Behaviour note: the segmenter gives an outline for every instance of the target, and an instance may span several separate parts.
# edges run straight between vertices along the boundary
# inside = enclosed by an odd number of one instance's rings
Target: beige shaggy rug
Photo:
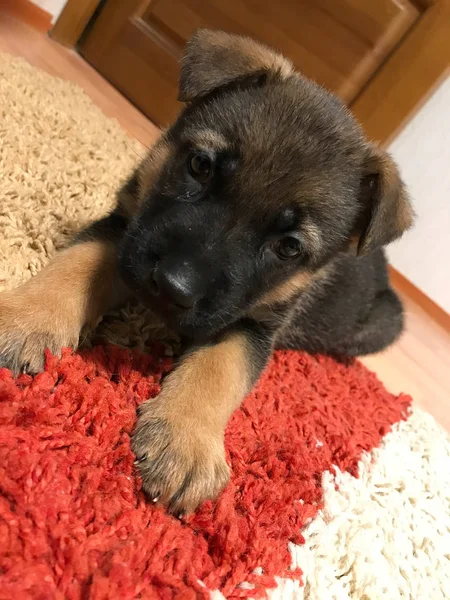
[[[13,288],[33,275],[45,265],[53,253],[64,246],[74,233],[93,221],[105,215],[114,205],[116,191],[146,151],[139,142],[127,136],[115,120],[108,119],[77,85],[51,76],[19,58],[2,55],[0,61],[0,170],[0,291]],[[106,317],[96,332],[95,340],[105,338],[123,346],[131,346],[145,350],[155,337],[177,343],[152,317],[149,311],[133,303]]]
[[[363,455],[358,467],[359,478],[338,469],[323,474],[323,507],[302,532],[306,543],[289,545],[293,567],[301,567],[303,578],[278,578],[278,587],[268,592],[271,598],[321,600],[371,600],[384,599],[442,600],[450,598],[450,439],[429,415],[415,408],[406,420],[396,424],[377,449]],[[0,291],[12,288],[36,273],[76,230],[107,212],[113,205],[115,191],[143,152],[143,148],[126,136],[117,123],[106,118],[78,86],[47,75],[18,58],[0,55]],[[96,335],[121,344],[145,349],[158,332],[149,314],[138,306],[130,306],[106,318]],[[252,596],[252,584],[243,581],[239,588],[241,595]],[[1,564],[9,564],[0,547]],[[223,597],[221,592],[211,590],[211,597]],[[56,597],[30,594],[27,598]],[[0,579],[6,572],[0,568]],[[5,526],[0,517],[0,530]],[[0,465],[0,493],[2,488]]]

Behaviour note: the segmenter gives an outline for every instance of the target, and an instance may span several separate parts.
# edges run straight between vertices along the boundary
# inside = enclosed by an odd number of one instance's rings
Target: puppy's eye
[[[189,155],[187,163],[188,170],[191,176],[199,182],[202,183],[206,183],[210,177],[212,170],[212,161],[210,157],[205,153],[194,153]]]
[[[293,259],[297,257],[301,254],[302,250],[301,244],[299,240],[295,237],[291,236],[287,236],[278,240],[277,240],[273,246],[273,249],[280,259],[284,260]]]

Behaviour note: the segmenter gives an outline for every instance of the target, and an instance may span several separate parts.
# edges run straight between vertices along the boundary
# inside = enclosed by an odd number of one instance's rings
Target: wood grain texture
[[[68,0],[62,12],[50,32],[50,37],[56,41],[68,47],[74,47],[78,41],[100,3],[100,0]]]
[[[423,11],[427,9],[434,4],[440,0],[412,0],[412,4],[416,6],[420,11]]]
[[[415,298],[408,296],[408,290],[400,289],[406,312],[406,331],[400,340],[384,353],[363,359],[364,363],[375,372],[392,393],[406,392],[411,394],[416,402],[432,414],[450,431],[450,334],[420,306]],[[151,123],[84,61],[74,53],[60,46],[24,24],[0,13],[0,50],[25,57],[30,63],[53,74],[73,81],[82,87],[108,116],[117,118],[127,132],[149,146],[158,136],[160,131]]]
[[[434,89],[450,65],[450,0],[438,0],[424,12],[417,26],[413,28],[398,49],[390,57],[352,105],[352,110],[365,129],[369,136],[387,146],[405,124],[413,116]]]
[[[275,2],[268,0],[211,0],[204,2],[197,0],[160,0],[156,2],[136,0],[108,0],[98,18],[80,46],[82,55],[111,81],[146,114],[162,125],[172,120],[179,109],[177,98],[178,61],[184,44],[197,27],[208,27],[251,36],[274,47],[293,60],[297,68],[326,87],[336,92],[349,104],[406,32],[412,27],[420,13],[409,1],[379,0],[369,3],[364,0],[319,0],[312,2],[305,0],[282,0]]]

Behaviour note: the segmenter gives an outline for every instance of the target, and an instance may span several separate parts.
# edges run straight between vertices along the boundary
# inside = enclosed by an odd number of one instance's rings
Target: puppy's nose
[[[193,266],[187,263],[176,266],[161,266],[156,269],[153,276],[157,294],[164,300],[171,304],[187,309],[192,308],[197,300],[203,296],[203,292],[201,284],[201,279],[197,274]]]

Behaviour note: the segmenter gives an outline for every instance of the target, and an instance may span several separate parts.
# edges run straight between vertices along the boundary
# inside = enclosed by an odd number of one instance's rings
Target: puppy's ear
[[[251,76],[261,76],[269,74],[285,78],[292,74],[293,66],[291,62],[268,47],[256,42],[252,39],[219,31],[199,29],[188,42],[182,59],[179,92],[179,101],[189,102],[231,82],[241,80]]]
[[[362,211],[358,226],[358,232],[359,240],[357,250],[359,255],[364,255],[399,238],[407,230],[412,226],[414,218],[413,210],[404,184],[400,176],[397,166],[388,153],[373,145],[368,145],[367,154],[363,167],[363,176],[361,184],[361,195]]]

